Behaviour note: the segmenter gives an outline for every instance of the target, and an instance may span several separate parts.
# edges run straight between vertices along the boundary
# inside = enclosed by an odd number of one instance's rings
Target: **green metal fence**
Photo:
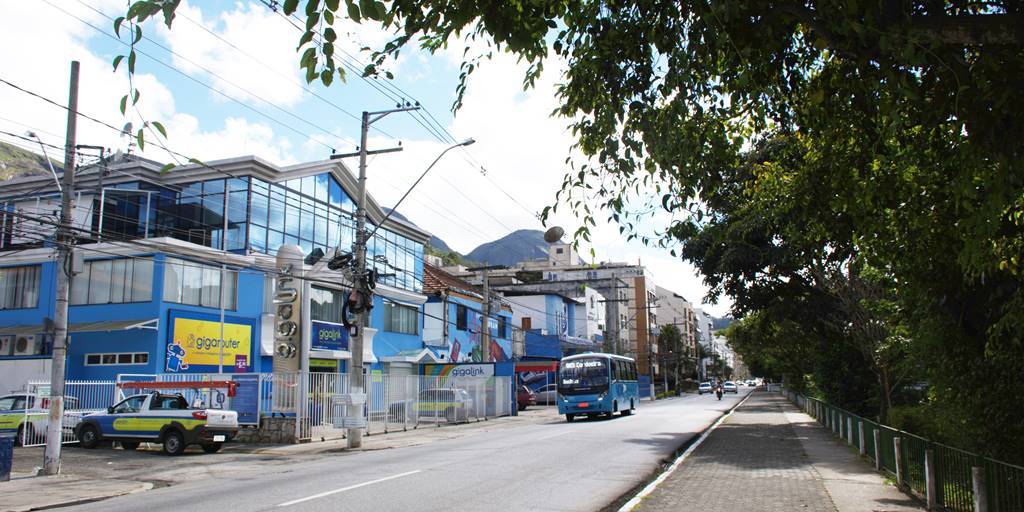
[[[873,461],[878,457],[881,471],[897,479],[902,487],[927,498],[928,488],[926,469],[926,453],[930,453],[935,483],[933,499],[939,509],[960,512],[975,512],[973,468],[982,468],[988,512],[1024,512],[1024,467],[1006,463],[948,446],[872,421],[819,400],[783,390],[787,397],[846,443],[863,450],[866,456]],[[878,444],[876,453],[875,435],[878,431]],[[860,425],[864,425],[861,437]],[[900,451],[897,458],[897,445]]]

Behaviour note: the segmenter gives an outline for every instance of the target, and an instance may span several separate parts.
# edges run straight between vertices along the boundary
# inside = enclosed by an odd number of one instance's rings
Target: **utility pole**
[[[63,432],[65,369],[67,346],[69,285],[71,271],[73,236],[71,230],[73,213],[72,200],[74,188],[75,151],[78,103],[79,61],[71,61],[70,83],[64,166],[60,224],[56,232],[58,249],[54,321],[55,325],[53,341],[49,408],[43,474],[54,475],[59,474]]]
[[[506,269],[508,266],[500,265],[476,267],[467,270],[471,272],[481,271],[483,291],[482,316],[482,326],[480,342],[481,346],[481,362],[490,362],[490,345],[491,341],[489,328],[491,315],[491,300],[489,284],[489,270]]]

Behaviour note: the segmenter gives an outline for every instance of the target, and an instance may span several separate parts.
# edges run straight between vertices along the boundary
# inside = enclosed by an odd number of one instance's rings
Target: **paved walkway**
[[[838,512],[857,511],[898,512],[922,510],[915,502],[890,485],[853,451],[778,394],[760,391],[755,393],[715,430],[678,467],[635,507],[633,511],[700,510],[704,512],[796,511],[819,512]]]

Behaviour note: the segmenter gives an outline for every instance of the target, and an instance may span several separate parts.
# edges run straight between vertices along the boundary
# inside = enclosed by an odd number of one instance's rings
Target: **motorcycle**
[[[716,388],[716,393],[717,399],[720,401],[722,399],[723,391],[721,387],[717,387],[719,388]]]

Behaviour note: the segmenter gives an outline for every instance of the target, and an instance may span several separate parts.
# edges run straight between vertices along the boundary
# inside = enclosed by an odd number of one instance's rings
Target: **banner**
[[[349,350],[349,334],[346,328],[342,324],[312,320],[311,348],[315,350],[326,350],[345,351]]]
[[[167,348],[166,371],[173,373],[189,371],[208,371],[210,366],[218,366],[222,363],[230,371],[249,371],[252,367],[251,353],[252,325],[225,322],[223,333],[223,352],[221,352],[221,322],[181,317],[174,318]],[[197,369],[196,366],[204,366],[208,368]]]

